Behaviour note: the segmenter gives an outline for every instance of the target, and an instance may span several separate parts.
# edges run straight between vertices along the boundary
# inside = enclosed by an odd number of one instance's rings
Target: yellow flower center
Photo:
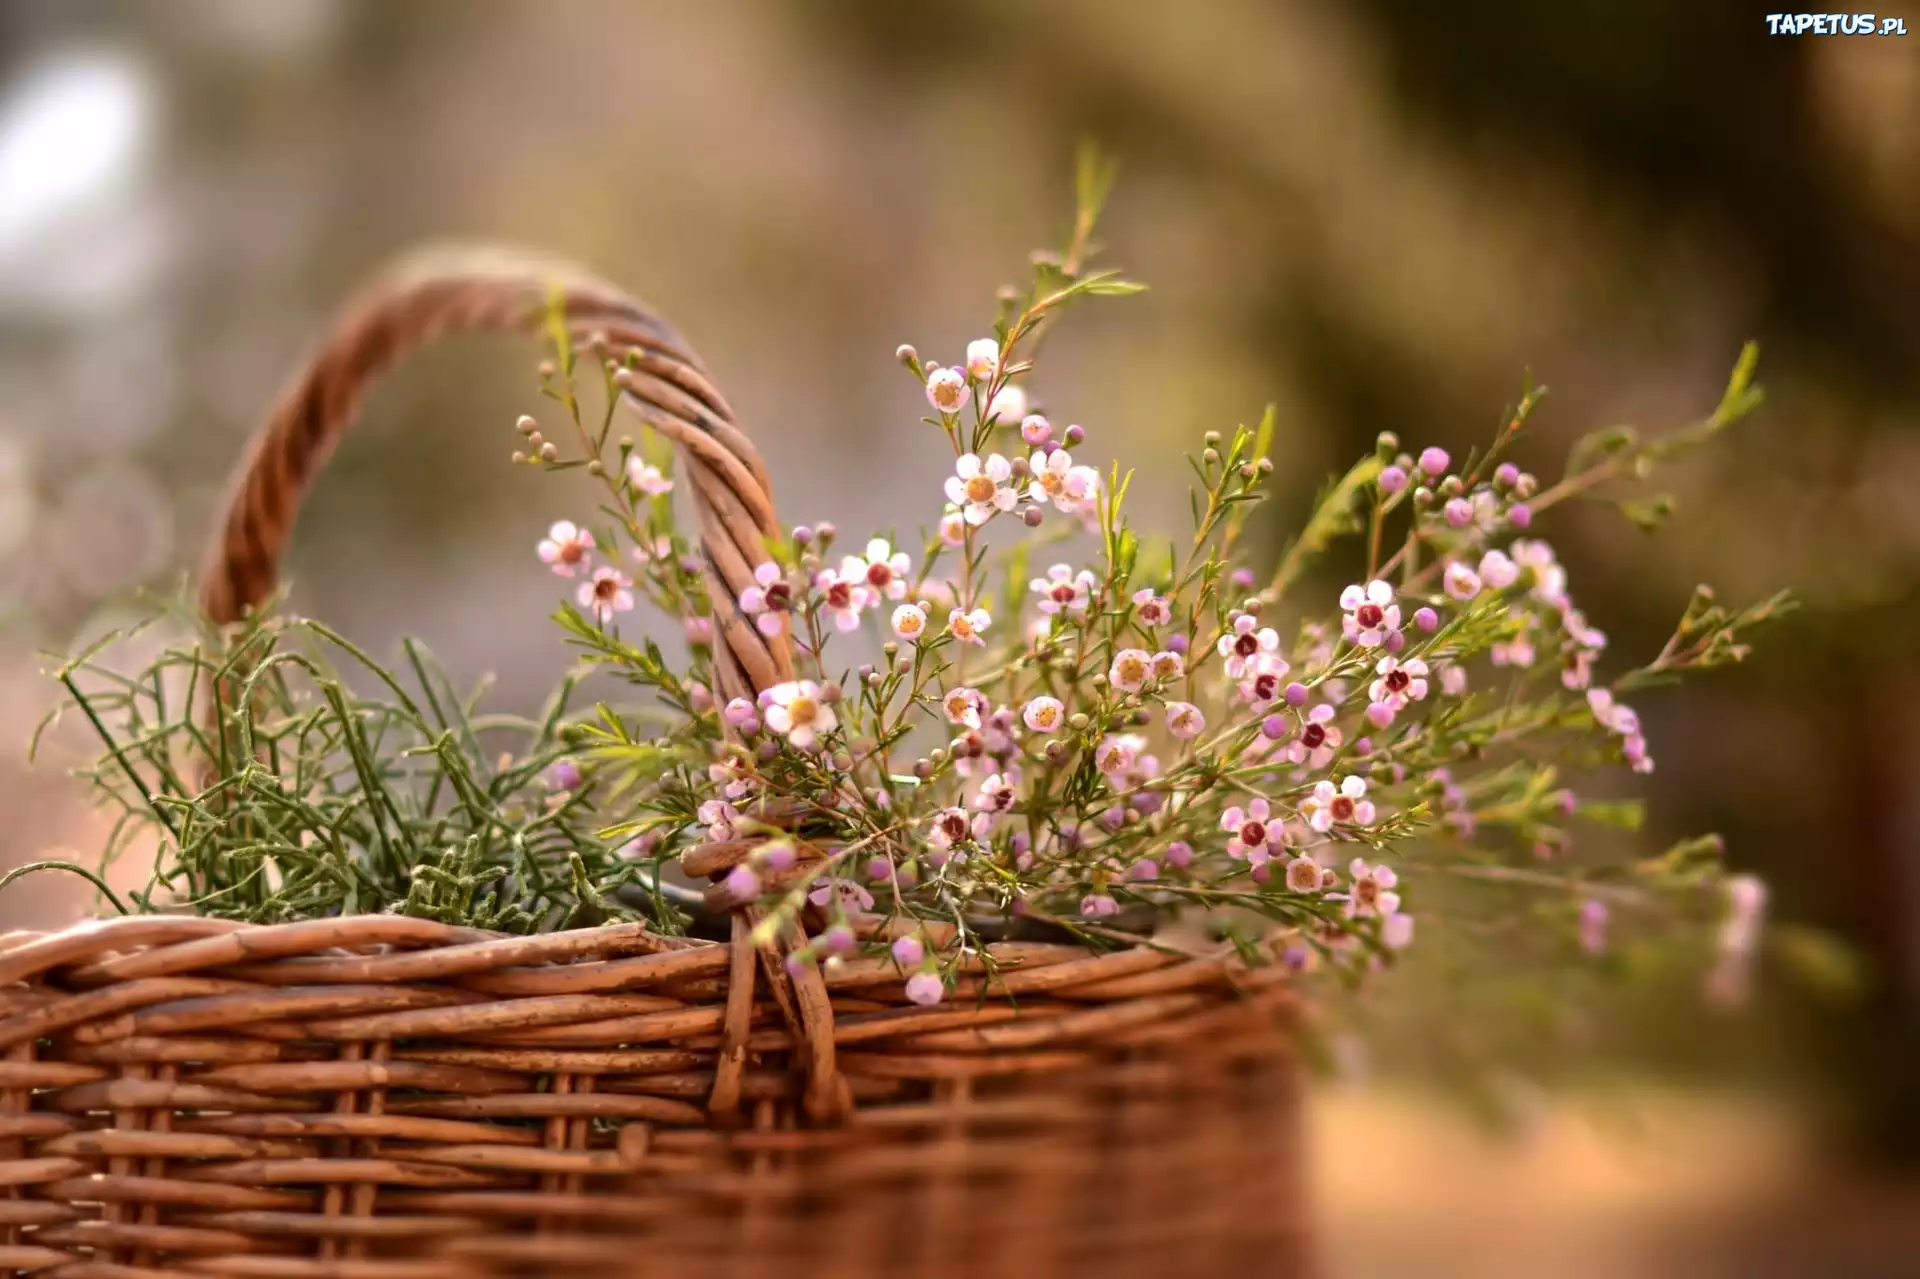
[[[812,723],[818,716],[818,706],[814,699],[802,695],[794,697],[787,707],[791,721],[796,727]]]
[[[966,493],[971,502],[984,503],[992,500],[997,490],[997,485],[992,478],[984,474],[978,474],[966,482]]]

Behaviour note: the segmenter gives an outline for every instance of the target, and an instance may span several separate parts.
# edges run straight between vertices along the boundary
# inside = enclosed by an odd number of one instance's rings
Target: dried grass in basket
[[[262,925],[203,918],[140,916],[0,939],[0,1273],[99,1279],[181,1274],[399,1279],[595,1271],[642,1274],[1302,1275],[1310,1273],[1297,1076],[1285,1029],[1293,1001],[1277,966],[1249,968],[1231,950],[1192,960],[1145,947],[1100,955],[1063,943],[1001,941],[941,1008],[906,1004],[896,970],[873,960],[790,973],[782,955],[802,938],[758,946],[751,907],[734,912],[727,944],[657,936],[638,923],[514,938],[392,915]],[[702,532],[722,696],[750,696],[792,674],[787,647],[744,622],[737,603],[777,526],[764,464],[695,356],[672,328],[620,292],[564,265],[466,254],[413,263],[351,306],[252,442],[203,577],[202,602],[215,620],[233,621],[267,598],[303,492],[352,416],[364,385],[416,345],[446,332],[537,327],[557,290],[574,340],[634,353],[620,381],[627,404],[678,446]],[[688,856],[697,871],[721,876],[746,850],[714,844]]]

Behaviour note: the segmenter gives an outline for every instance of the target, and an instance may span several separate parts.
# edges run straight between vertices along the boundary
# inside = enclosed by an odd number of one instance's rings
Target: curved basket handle
[[[237,621],[272,593],[282,555],[307,487],[355,416],[364,389],[408,352],[443,334],[468,331],[540,332],[557,300],[573,343],[621,364],[616,380],[623,403],[675,443],[698,520],[714,623],[714,665],[718,696],[749,698],[793,677],[788,635],[763,636],[738,606],[778,527],[764,462],[683,337],[649,308],[575,266],[524,253],[481,249],[438,249],[403,260],[347,306],[252,440],[234,478],[204,564],[200,596],[203,609],[217,623]],[[808,1078],[806,1108],[818,1118],[837,1116],[851,1103],[836,1069],[831,1009],[823,982],[811,967],[789,978],[770,945],[756,944],[749,911],[734,916],[735,960],[711,1105],[720,1114],[736,1109],[753,1013],[755,967],[765,967],[770,990],[786,1016]]]
[[[576,346],[603,348],[625,366],[618,377],[624,403],[676,445],[698,520],[714,617],[716,679],[722,699],[756,694],[793,677],[787,636],[763,637],[737,605],[778,526],[764,462],[686,341],[650,309],[576,266],[523,253],[480,249],[439,249],[404,259],[346,307],[253,438],[235,475],[205,560],[200,595],[203,610],[217,623],[236,621],[268,597],[278,578],[278,565],[308,486],[353,420],[366,387],[411,351],[444,334],[471,331],[539,332],[557,298]]]

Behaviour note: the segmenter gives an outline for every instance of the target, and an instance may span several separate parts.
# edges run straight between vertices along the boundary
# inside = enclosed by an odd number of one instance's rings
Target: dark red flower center
[[[1384,681],[1385,686],[1389,691],[1397,693],[1406,690],[1410,684],[1410,678],[1404,670],[1395,668],[1386,674]]]
[[[877,588],[883,588],[890,584],[893,578],[893,571],[888,563],[870,563],[866,572],[866,578],[869,584]]]
[[[966,837],[968,830],[968,824],[964,816],[959,813],[950,813],[941,818],[941,830],[949,840],[956,842]]]
[[[593,591],[595,598],[604,601],[610,601],[615,598],[620,588],[619,580],[610,577],[596,579]]]
[[[765,601],[767,608],[775,610],[785,610],[791,607],[791,588],[786,582],[777,582],[765,590]]]
[[[1070,603],[1077,597],[1077,589],[1072,583],[1058,583],[1051,589],[1051,598],[1057,603],[1065,605]]]
[[[1362,629],[1372,629],[1380,626],[1384,619],[1384,610],[1376,604],[1369,602],[1361,605],[1355,612],[1355,619]]]
[[[1256,820],[1248,820],[1242,826],[1239,834],[1242,842],[1249,846],[1263,845],[1266,841],[1267,835],[1267,828],[1263,822]]]
[[[829,586],[826,593],[826,600],[830,607],[841,609],[848,607],[851,601],[851,586],[845,582],[836,581]]]
[[[1324,727],[1316,722],[1309,722],[1301,734],[1301,742],[1309,749],[1317,749],[1324,744],[1326,735]]]
[[[1253,682],[1253,690],[1255,698],[1262,701],[1270,701],[1276,697],[1278,690],[1278,676],[1271,673],[1263,673],[1255,678]]]
[[[1234,642],[1234,650],[1237,656],[1245,658],[1253,655],[1259,650],[1259,642],[1256,636],[1250,631],[1239,635]]]
[[[1330,811],[1336,821],[1347,822],[1353,819],[1355,810],[1354,801],[1345,795],[1339,795],[1331,802]]]

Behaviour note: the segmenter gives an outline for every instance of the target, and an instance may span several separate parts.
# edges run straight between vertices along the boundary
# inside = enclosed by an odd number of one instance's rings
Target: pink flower
[[[735,840],[741,815],[731,804],[721,800],[707,800],[698,807],[698,819],[707,825],[707,838],[715,842],[726,842]]]
[[[1196,737],[1205,730],[1206,720],[1201,711],[1189,702],[1170,702],[1166,708],[1166,719],[1168,730],[1176,739],[1187,740]]]
[[[1051,422],[1042,415],[1030,414],[1021,421],[1020,430],[1023,441],[1034,449],[1044,449],[1049,446],[1052,436]]]
[[[1117,901],[1108,894],[1087,894],[1082,898],[1079,909],[1080,916],[1087,918],[1099,918],[1110,917],[1118,914],[1119,908]]]
[[[1132,597],[1136,618],[1144,625],[1152,627],[1164,626],[1172,620],[1172,612],[1168,599],[1157,594],[1149,587],[1136,592]]]
[[[1450,463],[1450,457],[1446,450],[1436,447],[1428,447],[1421,452],[1418,461],[1419,468],[1429,477],[1437,478],[1445,473]]]
[[[754,572],[755,584],[741,592],[739,603],[742,611],[755,619],[756,628],[764,635],[771,637],[781,633],[784,615],[791,610],[793,602],[792,588],[778,565],[770,561],[758,566]]]
[[[990,820],[984,814],[977,818],[970,817],[965,809],[957,807],[946,807],[935,813],[929,823],[928,842],[937,849],[949,850],[975,837],[976,833],[985,835],[985,827]],[[980,827],[976,831],[976,821]]]
[[[905,552],[895,552],[887,539],[877,538],[868,541],[864,556],[847,556],[842,560],[841,577],[861,580],[878,596],[897,601],[905,598],[907,591],[907,578],[911,571],[911,560]]]
[[[1181,678],[1185,675],[1184,659],[1180,652],[1169,650],[1163,650],[1153,654],[1150,660],[1150,673],[1152,679],[1162,684]]]
[[[1322,780],[1302,802],[1301,809],[1313,830],[1323,833],[1329,832],[1335,825],[1372,825],[1376,815],[1374,805],[1364,798],[1367,792],[1367,780],[1357,775],[1347,775],[1337,787],[1330,780]]]
[[[945,993],[944,983],[938,974],[930,971],[924,971],[915,974],[905,982],[905,995],[912,1003],[922,1006],[931,1006],[939,1004],[943,1000]]]
[[[1286,887],[1291,891],[1297,893],[1316,893],[1321,890],[1322,880],[1321,867],[1309,857],[1297,857],[1287,863],[1285,874]]]
[[[942,709],[951,723],[975,730],[980,729],[989,705],[987,697],[975,688],[962,686],[947,691],[942,698]]]
[[[1468,679],[1464,668],[1457,663],[1448,663],[1440,668],[1438,678],[1441,692],[1449,696],[1461,696],[1468,688]]]
[[[1042,695],[1031,699],[1022,710],[1022,719],[1026,726],[1034,732],[1049,734],[1057,731],[1065,721],[1064,703],[1054,697]]]
[[[732,727],[744,729],[751,724],[757,724],[757,710],[753,703],[744,698],[733,698],[723,707],[722,716],[725,723]]]
[[[1250,660],[1260,654],[1276,654],[1279,642],[1276,632],[1270,628],[1257,628],[1257,620],[1252,614],[1238,613],[1233,616],[1229,628],[1220,638],[1216,646],[1218,652],[1226,658],[1225,668],[1228,678],[1237,679],[1242,677]]]
[[[932,406],[942,415],[949,416],[959,413],[969,402],[971,395],[965,376],[957,369],[935,367],[929,373],[926,384],[926,395]]]
[[[1152,672],[1152,658],[1145,651],[1137,649],[1125,649],[1116,654],[1110,668],[1108,677],[1112,686],[1126,692],[1138,692],[1144,685]]]
[[[1397,876],[1391,868],[1386,866],[1370,866],[1364,859],[1354,858],[1349,868],[1353,878],[1352,888],[1345,896],[1346,904],[1345,913],[1348,918],[1391,917],[1399,912],[1400,897],[1394,890],[1397,884]]]
[[[923,960],[925,952],[923,944],[914,936],[904,936],[892,941],[890,952],[896,963],[905,968],[915,967]]]
[[[1261,652],[1248,659],[1243,667],[1238,688],[1241,696],[1247,701],[1257,706],[1270,705],[1284,692],[1283,681],[1291,668],[1286,661],[1270,653]]]
[[[985,418],[1002,423],[1012,423],[1022,421],[1028,414],[1028,398],[1024,389],[1015,385],[1006,385],[987,405]]]
[[[925,631],[928,619],[925,611],[920,605],[908,603],[899,605],[893,612],[891,622],[893,632],[898,638],[911,642],[916,641]]]
[[[983,634],[991,624],[991,617],[985,609],[976,608],[970,611],[957,608],[949,613],[947,629],[960,642],[983,646],[985,642]]]
[[[1010,811],[1016,801],[1015,790],[1011,780],[999,772],[986,777],[972,799],[972,806],[979,814],[998,815]]]
[[[950,548],[958,547],[964,544],[966,525],[963,513],[956,507],[951,507],[943,514],[939,528],[939,535],[943,544]]]
[[[1316,771],[1326,767],[1343,741],[1342,732],[1331,724],[1337,713],[1334,705],[1322,703],[1309,712],[1300,734],[1287,744],[1286,756],[1293,764],[1303,764]]]
[[[1443,589],[1449,597],[1459,602],[1470,601],[1480,593],[1482,586],[1480,579],[1472,567],[1459,560],[1448,563],[1443,573]]]
[[[1391,656],[1381,658],[1376,665],[1376,673],[1379,677],[1370,685],[1370,701],[1385,704],[1397,712],[1410,701],[1424,700],[1428,691],[1428,668],[1423,660],[1416,658],[1404,663]]]
[[[983,461],[977,454],[967,453],[956,459],[955,474],[947,479],[945,489],[948,499],[962,508],[965,521],[973,526],[983,524],[996,514],[1012,510],[1017,501],[1017,495],[1010,485],[1011,467],[1006,458],[994,453]]]
[[[683,632],[688,643],[692,645],[706,645],[712,643],[712,620],[708,616],[690,615],[683,619]]]
[[[1578,915],[1579,940],[1582,949],[1592,956],[1604,953],[1607,943],[1607,926],[1609,914],[1606,904],[1598,899],[1590,898],[1582,902]]]
[[[598,621],[604,624],[616,613],[628,611],[634,606],[633,581],[619,570],[609,567],[595,569],[590,579],[579,587],[577,597],[581,606],[590,610]]]
[[[1063,449],[1055,449],[1048,452],[1034,451],[1028,464],[1033,478],[1027,489],[1028,500],[1039,506],[1051,502],[1059,511],[1073,514],[1098,487],[1098,472],[1089,467],[1073,465],[1069,453]]]
[[[761,881],[752,868],[744,864],[733,866],[725,878],[725,886],[728,894],[736,900],[745,901],[758,897],[761,890]]]
[[[1265,798],[1256,798],[1244,809],[1237,805],[1227,808],[1222,816],[1221,827],[1230,834],[1227,846],[1228,855],[1235,860],[1246,860],[1256,866],[1262,865],[1270,858],[1269,846],[1281,843],[1281,826],[1271,821],[1271,806]]]
[[[1110,778],[1133,770],[1145,745],[1144,739],[1135,734],[1107,735],[1095,747],[1094,757],[1097,769]]]
[[[592,533],[568,521],[558,521],[551,526],[547,538],[540,542],[537,549],[541,560],[551,566],[555,573],[564,577],[571,577],[586,566],[591,551],[596,548]]]
[[[765,721],[768,728],[787,737],[792,746],[802,750],[811,749],[823,734],[833,731],[838,725],[833,707],[825,701],[819,687],[813,681],[801,680],[778,684],[771,689],[769,703],[765,710]]]
[[[874,899],[869,891],[852,879],[824,876],[814,881],[808,896],[808,901],[817,906],[824,906],[836,902],[842,910],[850,909],[862,912],[872,910]]]
[[[1345,616],[1342,623],[1343,636],[1358,647],[1375,647],[1385,643],[1388,636],[1400,630],[1400,608],[1394,601],[1394,590],[1390,583],[1376,579],[1364,585],[1350,585],[1342,592],[1339,602]]]
[[[1397,950],[1404,949],[1411,944],[1414,936],[1415,922],[1413,916],[1397,911],[1385,917],[1381,930],[1381,941],[1387,948]]]
[[[1535,597],[1546,603],[1559,604],[1567,596],[1567,576],[1564,568],[1558,564],[1550,544],[1537,539],[1516,539],[1508,549],[1514,562],[1532,575],[1531,590]]]
[[[1478,572],[1486,587],[1495,591],[1504,590],[1518,582],[1521,569],[1505,552],[1496,549],[1487,551],[1481,559]]]
[[[985,383],[998,372],[1000,360],[1000,344],[996,338],[980,338],[969,343],[966,350],[966,374],[972,381]]]
[[[864,576],[836,573],[832,570],[822,570],[814,577],[814,586],[820,597],[822,609],[832,618],[837,629],[843,632],[858,629],[862,611],[875,601],[876,597],[865,584]]]
[[[1090,602],[1091,594],[1097,585],[1097,580],[1091,572],[1083,569],[1077,575],[1067,564],[1056,564],[1048,569],[1046,577],[1031,579],[1030,592],[1040,597],[1038,607],[1042,613],[1052,615],[1064,612],[1075,614],[1084,613]]]
[[[658,497],[670,492],[673,487],[673,481],[665,477],[659,468],[646,462],[643,458],[636,454],[629,457],[627,465],[627,478],[633,488],[648,497]]]

